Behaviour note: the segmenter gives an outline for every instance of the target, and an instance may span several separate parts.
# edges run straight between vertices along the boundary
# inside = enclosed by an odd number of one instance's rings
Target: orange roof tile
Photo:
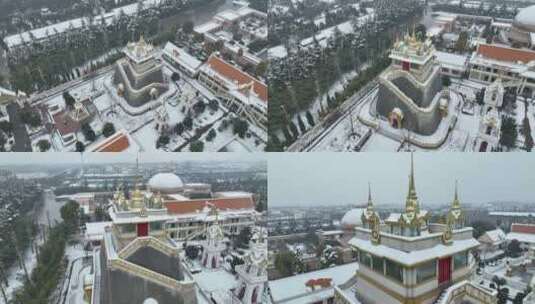
[[[95,148],[94,147],[93,152],[121,152],[127,149],[130,145],[128,137],[122,132],[117,132]]]
[[[221,75],[233,81],[235,81],[240,85],[245,85],[253,82],[253,89],[260,99],[267,103],[268,99],[268,89],[266,85],[255,78],[242,71],[220,58],[216,56],[212,55],[207,61],[207,65]]]
[[[254,203],[251,197],[245,197],[241,198],[229,198],[207,199],[192,200],[180,201],[173,200],[164,202],[169,213],[180,214],[192,213],[200,211],[207,205],[212,204],[219,209],[223,210],[227,209],[241,209],[254,208]]]
[[[519,233],[534,234],[535,234],[535,225],[533,224],[512,224],[511,227],[511,232]]]
[[[535,60],[535,52],[527,50],[517,49],[512,48],[493,45],[483,44],[478,45],[477,53],[487,58],[488,58],[500,61],[511,62],[518,62],[527,63]]]

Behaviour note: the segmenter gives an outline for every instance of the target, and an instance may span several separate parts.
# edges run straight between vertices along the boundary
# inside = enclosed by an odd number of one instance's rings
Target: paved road
[[[13,126],[13,130],[15,141],[13,148],[13,152],[30,152],[32,151],[30,139],[24,124],[20,119],[18,114],[20,109],[19,105],[16,103],[10,103],[7,107],[7,111]]]

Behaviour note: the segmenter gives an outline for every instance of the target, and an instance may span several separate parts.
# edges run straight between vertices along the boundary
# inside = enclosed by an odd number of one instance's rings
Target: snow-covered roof
[[[202,64],[202,62],[187,52],[183,49],[178,47],[172,43],[168,42],[163,49],[163,53],[169,56],[173,60],[180,65],[184,67],[190,71],[194,73]]]
[[[216,79],[220,82],[224,83],[228,89],[228,93],[236,97],[237,99],[246,104],[255,104],[260,109],[267,110],[268,96],[268,92],[267,85],[250,75],[242,71],[233,65],[216,56],[212,55],[204,65],[200,67],[200,71],[209,76]]]
[[[459,70],[465,70],[467,66],[468,57],[466,56],[449,53],[445,52],[435,51],[436,58],[439,63],[440,63],[442,67]]]
[[[85,224],[86,229],[85,234],[85,236],[86,240],[91,241],[102,240],[104,236],[106,226],[107,227],[111,227],[112,223],[113,222],[90,222]]]
[[[209,33],[218,29],[222,27],[222,25],[221,23],[214,20],[207,22],[202,24],[202,25],[197,26],[194,28],[194,32],[201,34]]]
[[[479,243],[476,239],[454,240],[451,245],[438,244],[433,247],[425,249],[407,252],[386,246],[382,244],[374,245],[371,241],[357,238],[352,238],[349,242],[349,244],[356,247],[360,250],[372,253],[376,256],[385,258],[407,266],[411,266],[421,262],[428,261],[439,258],[448,256],[478,247]]]
[[[284,45],[280,45],[278,46],[273,47],[269,49],[268,50],[268,58],[272,59],[273,58],[285,58],[288,54],[285,46]]]
[[[345,283],[355,274],[358,269],[358,262],[340,265],[316,271],[301,274],[276,280],[269,281],[269,285],[274,302],[278,303],[282,302],[290,304],[305,303],[312,303],[332,297],[334,294],[334,286]],[[332,279],[331,287],[321,289],[317,288],[313,291],[306,284],[309,280],[327,278]]]
[[[252,195],[251,193],[243,191],[225,191],[221,192],[217,192],[212,195],[216,198],[236,198],[251,197]]]
[[[521,217],[531,217],[529,216],[535,217],[535,213],[533,212],[490,212],[489,215],[496,216],[502,216]]]
[[[506,238],[506,234],[500,229],[496,229],[494,230],[488,231],[481,237],[483,238],[486,236],[489,240],[495,244],[503,242]]]
[[[535,234],[521,233],[512,232],[507,234],[506,239],[509,241],[516,239],[517,240],[520,242],[527,243],[535,244]]]
[[[237,287],[238,282],[237,277],[233,275],[229,272],[223,269],[213,270],[207,269],[203,269],[203,271],[193,275],[196,282],[203,291],[211,292],[218,291],[229,291]]]

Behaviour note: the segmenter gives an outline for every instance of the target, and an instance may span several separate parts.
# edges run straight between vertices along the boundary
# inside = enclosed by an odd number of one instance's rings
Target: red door
[[[452,258],[450,257],[446,257],[448,258],[439,259],[439,264],[438,283],[441,284],[446,283],[450,281],[451,279],[451,264]]]
[[[402,65],[402,69],[405,71],[410,71],[410,62],[404,62],[403,60]]]
[[[140,237],[148,236],[148,223],[138,223],[137,226],[137,236]]]

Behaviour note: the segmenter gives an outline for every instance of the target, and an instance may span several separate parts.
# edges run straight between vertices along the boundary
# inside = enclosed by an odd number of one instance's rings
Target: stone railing
[[[349,297],[344,293],[340,287],[336,286],[334,288],[334,303],[337,304],[354,304],[355,302],[355,300]]]
[[[435,302],[435,304],[441,304],[456,303],[464,298],[469,298],[474,299],[482,303],[486,303],[493,304],[497,303],[497,291],[489,289],[484,287],[478,286],[471,282],[467,281],[463,281],[454,285],[453,285],[444,291],[439,298]]]
[[[178,254],[178,250],[156,238],[150,236],[148,237],[139,237],[134,240],[124,247],[118,254],[120,258],[125,259],[142,247],[149,246],[170,256]]]

